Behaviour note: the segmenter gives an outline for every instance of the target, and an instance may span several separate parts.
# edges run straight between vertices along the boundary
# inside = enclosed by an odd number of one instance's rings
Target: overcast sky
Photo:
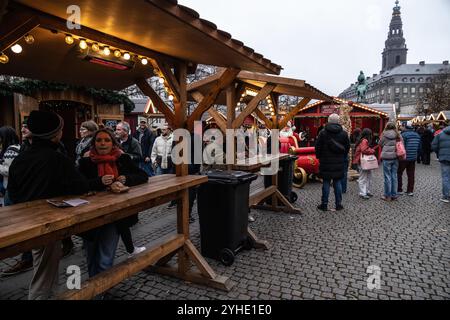
[[[209,20],[217,25],[219,29],[229,32],[232,36],[283,67],[281,75],[305,80],[312,85],[330,95],[337,95],[357,79],[360,70],[364,71],[367,77],[381,70],[381,55],[387,35],[395,0],[276,0],[178,0],[179,4],[187,6],[197,11],[201,18]],[[432,63],[440,63],[444,60],[450,60],[450,0],[400,0],[404,35],[408,49],[407,63],[416,63],[423,60]]]

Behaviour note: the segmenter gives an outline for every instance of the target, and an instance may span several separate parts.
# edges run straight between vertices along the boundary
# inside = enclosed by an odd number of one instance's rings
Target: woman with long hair
[[[361,166],[361,155],[374,155],[376,151],[372,148],[370,148],[372,141],[372,132],[368,127],[362,130],[361,134],[355,144],[355,154],[352,163],[359,166],[360,175],[358,181],[359,189],[359,193],[360,197],[364,199],[368,199],[374,195],[370,191],[370,187],[372,180],[372,170],[364,170]]]
[[[401,136],[398,131],[395,124],[391,122],[388,122],[383,132],[380,140],[379,145],[382,149],[381,155],[381,159],[383,164],[384,182],[384,194],[382,197],[383,200],[388,201],[392,201],[398,199],[397,190],[398,183],[397,180],[397,172],[399,164],[397,154],[396,145],[398,141],[402,140]]]
[[[76,165],[78,165],[80,160],[86,152],[90,149],[91,145],[91,141],[94,134],[99,128],[97,124],[94,121],[90,120],[82,123],[79,130],[80,136],[81,138],[76,147],[75,152],[75,159]]]
[[[125,154],[120,148],[113,132],[108,129],[99,129],[93,136],[89,156],[81,158],[79,162],[79,170],[88,180],[90,189],[94,191],[101,191],[109,189],[113,192],[121,192],[124,186],[132,186],[148,182],[148,177],[146,173],[135,165],[128,154]],[[82,235],[85,241],[85,245],[87,252],[88,272],[90,277],[96,276],[95,275],[112,267],[119,237],[120,234],[129,254],[133,254],[145,250],[145,247],[137,248],[133,246],[130,229],[129,228],[138,221],[137,214],[115,222],[87,232]]]

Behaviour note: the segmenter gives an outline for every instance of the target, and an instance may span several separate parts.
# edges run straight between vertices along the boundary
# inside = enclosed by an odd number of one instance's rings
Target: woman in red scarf
[[[100,129],[94,134],[90,151],[79,162],[79,170],[89,181],[90,190],[95,191],[101,191],[109,189],[114,192],[119,192],[123,190],[124,186],[132,186],[148,182],[148,177],[146,173],[135,165],[129,156],[120,149],[112,131],[108,129]],[[87,232],[83,236],[86,242],[87,255],[89,276],[91,277],[112,267],[119,237],[121,235],[128,252],[136,251],[133,245],[129,228],[138,221],[137,214],[116,222]]]

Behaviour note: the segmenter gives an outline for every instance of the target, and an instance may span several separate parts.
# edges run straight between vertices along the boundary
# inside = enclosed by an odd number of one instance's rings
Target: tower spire
[[[385,47],[382,54],[382,72],[393,68],[397,66],[402,64],[406,64],[407,58],[407,49],[403,35],[401,14],[400,10],[399,1],[397,0],[395,2],[395,6],[393,9],[392,17],[389,28],[388,37],[385,43]]]

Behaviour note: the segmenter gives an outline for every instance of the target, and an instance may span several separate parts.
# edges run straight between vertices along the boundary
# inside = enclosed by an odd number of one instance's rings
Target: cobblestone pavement
[[[382,192],[382,171],[377,169],[374,179],[374,199],[366,200],[358,198],[357,182],[349,182],[349,191],[344,197],[345,210],[337,212],[319,212],[316,208],[321,196],[321,184],[309,183],[304,189],[296,190],[299,196],[295,205],[303,211],[303,215],[295,215],[251,210],[256,221],[250,224],[253,231],[261,238],[270,242],[270,250],[254,250],[240,252],[232,266],[226,267],[211,259],[206,259],[217,273],[230,277],[235,286],[228,293],[145,271],[139,273],[108,291],[109,299],[189,299],[198,300],[221,299],[450,299],[450,239],[449,235],[450,205],[440,202],[441,184],[438,161],[432,161],[432,166],[418,165],[416,171],[416,189],[413,197],[403,196],[396,202],[386,203],[380,199]],[[136,245],[148,245],[163,236],[175,232],[176,210],[163,205],[140,215],[141,220],[133,230]],[[12,277],[0,278],[0,299],[26,299],[31,272]],[[87,277],[85,260],[79,238],[74,237],[76,245],[74,254],[62,260],[60,268],[60,283],[63,288],[67,278],[65,271],[68,265],[76,264],[81,266],[83,280]],[[366,271],[370,265],[380,266],[381,288],[369,290],[367,284],[370,274]],[[199,248],[199,226],[197,220],[191,226],[192,242]],[[127,257],[123,246],[120,242],[117,254],[117,261],[121,261]],[[14,263],[17,258],[0,261],[1,270]]]

